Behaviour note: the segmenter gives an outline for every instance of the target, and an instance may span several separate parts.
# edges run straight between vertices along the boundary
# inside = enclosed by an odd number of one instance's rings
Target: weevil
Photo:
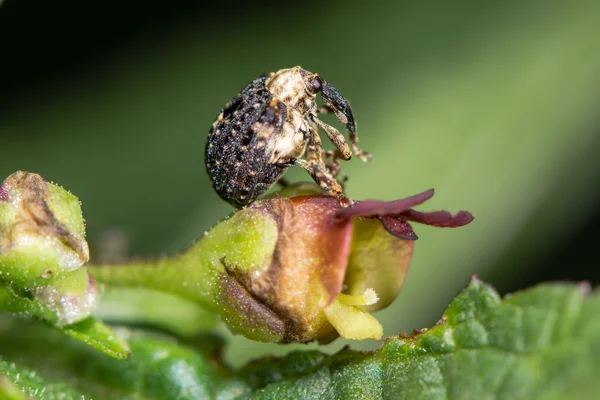
[[[278,181],[290,166],[296,165],[306,170],[324,191],[345,201],[343,189],[336,177],[345,175],[339,165],[339,159],[350,160],[353,151],[360,160],[367,161],[372,156],[359,147],[355,121],[350,105],[338,90],[318,75],[298,66],[266,74],[252,81],[228,103],[215,120],[209,133],[206,145],[206,167],[214,188],[220,197],[239,208],[249,205]],[[341,133],[335,128],[318,119],[318,114],[332,113],[347,127],[352,150]],[[324,151],[317,128],[323,130],[337,149],[334,151]],[[326,105],[317,107],[316,96],[319,92]]]

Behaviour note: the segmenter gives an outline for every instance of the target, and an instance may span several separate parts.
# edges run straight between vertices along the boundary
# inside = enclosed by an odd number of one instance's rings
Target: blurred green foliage
[[[234,370],[221,363],[219,348],[223,344],[218,338],[202,335],[187,341],[176,341],[173,337],[122,328],[117,332],[131,344],[132,357],[117,361],[74,341],[70,341],[31,322],[9,317],[0,320],[0,351],[14,362],[0,358],[0,371],[7,379],[0,381],[0,396],[11,390],[13,382],[33,399],[56,400],[81,399],[83,394],[98,399],[407,399],[596,399],[599,383],[596,378],[600,364],[598,340],[600,336],[600,297],[585,285],[547,284],[501,299],[491,287],[476,279],[452,301],[438,325],[413,335],[388,338],[377,352],[362,352],[345,349],[330,357],[318,351],[299,351],[282,358],[266,357]]]
[[[66,187],[82,200],[93,257],[98,257],[114,229],[130,241],[129,254],[146,255],[174,252],[188,245],[232,209],[213,193],[202,162],[207,131],[221,108],[251,79],[267,71],[298,65],[318,73],[335,85],[352,103],[363,147],[376,156],[370,165],[354,160],[344,165],[351,178],[346,189],[352,198],[396,199],[434,187],[437,193],[426,209],[470,210],[477,218],[470,227],[455,231],[417,227],[419,238],[405,288],[393,306],[378,315],[388,335],[430,325],[473,273],[509,282],[525,272],[522,266],[560,243],[586,219],[598,200],[600,125],[597,110],[600,98],[599,6],[593,2],[550,2],[538,0],[495,2],[461,1],[450,3],[440,1],[415,4],[390,1],[368,4],[360,1],[317,3],[299,6],[246,9],[245,13],[224,18],[222,13],[207,24],[195,24],[195,15],[153,26],[122,43],[111,55],[58,83],[18,99],[2,111],[0,122],[0,177],[20,169],[35,172]],[[258,345],[238,337],[227,350],[234,364],[261,353],[290,351],[294,346]],[[308,180],[303,171],[290,171],[288,179]],[[326,350],[332,351],[344,344],[338,341]]]

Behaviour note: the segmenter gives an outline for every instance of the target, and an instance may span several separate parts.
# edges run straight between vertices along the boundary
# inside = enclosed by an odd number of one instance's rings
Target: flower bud
[[[89,259],[89,251],[85,236],[84,223],[78,199],[67,191],[56,185],[46,182],[40,175],[19,171],[9,176],[0,186],[0,282],[25,288],[49,283],[59,278],[65,273],[76,270]]]
[[[317,341],[328,342],[339,336],[350,339],[381,339],[383,332],[382,326],[369,312],[386,307],[396,298],[405,280],[416,237],[408,220],[444,227],[457,227],[470,223],[473,218],[468,212],[460,212],[453,216],[446,212],[420,213],[411,209],[432,197],[433,190],[393,202],[369,201],[353,201],[351,206],[344,208],[336,198],[314,194],[314,187],[290,187],[270,198],[257,201],[248,207],[237,211],[229,218],[219,223],[194,245],[179,255],[162,259],[109,266],[90,266],[91,271],[99,282],[115,286],[140,286],[170,293],[186,298],[220,314],[233,331],[258,341],[287,343]]]
[[[86,318],[90,315],[97,298],[97,288],[93,278],[82,265],[89,260],[88,244],[85,240],[84,223],[78,199],[59,186],[46,182],[42,177],[36,174],[19,171],[8,177],[0,186],[0,288],[3,292],[0,308],[32,317],[37,317],[58,326],[68,325]]]
[[[444,212],[415,214],[411,207],[426,201],[433,195],[433,190],[395,202],[364,201],[347,208],[342,207],[337,199],[325,196],[306,195],[290,198],[275,198],[258,201],[242,212],[265,220],[268,215],[277,228],[276,239],[270,257],[265,257],[266,262],[251,268],[236,264],[233,260],[223,259],[225,273],[220,281],[222,300],[242,318],[228,317],[227,322],[237,331],[252,337],[252,331],[265,324],[275,333],[279,342],[306,342],[314,340],[329,341],[340,335],[345,338],[359,340],[367,338],[380,339],[383,332],[381,325],[369,312],[386,307],[397,297],[409,267],[414,242],[417,238],[403,214],[430,224],[429,216],[434,215],[433,223],[439,226],[460,226],[471,222],[472,216],[464,211],[454,216]]]
[[[97,301],[98,291],[94,278],[88,273],[86,268],[81,268],[76,271],[64,275],[50,285],[41,286],[34,289],[34,300],[39,302],[42,306],[44,310],[43,314],[41,318],[58,326],[68,325],[79,321],[89,317]]]

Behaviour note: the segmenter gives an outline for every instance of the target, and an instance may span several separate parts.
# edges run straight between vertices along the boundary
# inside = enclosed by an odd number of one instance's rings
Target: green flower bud
[[[69,325],[89,317],[96,304],[98,293],[97,287],[94,278],[88,273],[86,268],[82,268],[78,270],[64,275],[50,285],[40,286],[34,289],[34,300],[40,303],[44,311],[39,317],[58,326],[62,326]]]
[[[19,171],[8,177],[0,186],[0,309],[42,319],[57,326],[67,325],[89,317],[97,299],[97,289],[93,278],[82,265],[89,260],[88,245],[84,238],[85,232],[84,223],[78,199],[61,187],[46,182],[40,175]]]
[[[89,259],[89,250],[85,238],[84,223],[78,199],[74,196],[58,186],[47,182],[40,176],[36,174],[19,171],[8,177],[0,186],[0,282],[23,288],[47,284],[67,273],[76,270]]]

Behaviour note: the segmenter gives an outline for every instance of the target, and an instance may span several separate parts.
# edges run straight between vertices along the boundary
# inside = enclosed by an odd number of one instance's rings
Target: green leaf
[[[264,399],[321,398],[464,399],[565,398],[577,393],[584,398],[596,398],[593,390],[600,390],[600,383],[593,383],[600,370],[600,301],[598,294],[585,300],[583,287],[569,284],[543,285],[501,300],[495,291],[476,279],[453,301],[438,324],[432,329],[388,340],[381,349],[372,354],[344,350],[330,358],[326,357],[303,359],[301,353],[279,360],[247,368],[246,375],[255,379],[256,390],[250,398]]]
[[[190,342],[185,346],[168,336],[123,329],[131,346],[132,356],[126,359],[111,358],[77,341],[67,339],[57,331],[43,324],[8,316],[0,320],[0,376],[4,375],[12,382],[36,399],[58,398],[65,399],[81,399],[80,392],[93,399],[196,399],[213,398],[218,383],[230,392],[238,385],[232,380],[222,378],[229,377],[229,371],[218,365],[216,354],[223,343],[216,337],[203,337],[197,342]],[[30,380],[22,380],[27,376],[32,376]]]
[[[110,327],[99,321],[93,318],[88,318],[75,324],[64,327],[60,330],[67,335],[83,342],[95,348],[112,357],[119,358],[127,358],[130,354],[129,347],[126,342],[119,337]]]
[[[283,358],[263,358],[235,371],[218,360],[220,342],[205,336],[194,341],[178,342],[171,337],[128,330],[132,356],[125,360],[116,360],[47,332],[27,328],[24,321],[15,321],[6,329],[0,329],[0,372],[34,398],[50,398],[34,394],[67,386],[64,399],[77,398],[67,393],[84,393],[92,398],[153,399],[197,399],[210,398],[233,399],[344,399],[355,398],[378,399],[528,399],[595,398],[600,386],[597,377],[600,370],[600,294],[588,295],[586,285],[562,284],[545,284],[501,299],[491,287],[474,278],[468,287],[455,298],[438,324],[431,329],[388,339],[376,352],[362,352],[346,349],[330,356],[316,351],[294,352]],[[27,372],[38,380],[17,378],[27,376]]]
[[[84,320],[77,323],[62,327],[54,326],[56,330],[92,346],[101,351],[113,357],[122,358],[129,356],[129,350],[127,344],[117,336],[111,328],[103,323],[93,318],[89,317]],[[4,310],[17,313],[23,316],[30,317],[43,316],[47,311],[45,307],[37,301],[29,299],[25,297],[18,296],[8,288],[4,287],[0,287],[0,310]],[[3,314],[0,314],[4,318],[9,318]],[[52,324],[46,321],[48,325],[53,326]]]
[[[71,388],[66,382],[62,382],[58,383],[50,382],[42,377],[35,371],[20,367],[14,363],[10,363],[0,359],[0,373],[4,376],[0,376],[0,394],[2,399],[13,400],[39,399],[50,400],[76,400],[85,399],[84,395]]]
[[[36,316],[41,317],[47,312],[46,308],[39,302],[26,297],[17,295],[12,288],[0,286],[0,310],[18,314],[22,316],[32,317]]]

